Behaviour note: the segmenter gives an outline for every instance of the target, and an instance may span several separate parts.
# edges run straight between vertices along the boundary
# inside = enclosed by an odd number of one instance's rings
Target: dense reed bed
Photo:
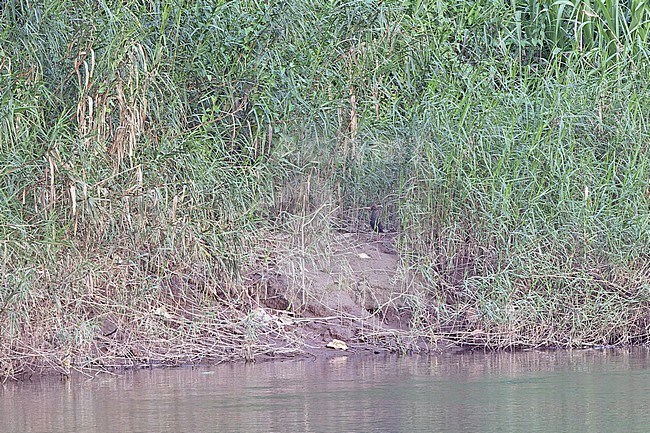
[[[381,202],[396,234],[402,278],[392,307],[408,313],[410,335],[434,341],[442,337],[460,344],[494,348],[527,347],[573,347],[647,343],[650,330],[650,188],[648,52],[648,6],[641,2],[498,2],[486,1],[412,2],[96,1],[14,0],[0,6],[0,244],[2,248],[0,298],[0,375],[12,378],[25,371],[243,359],[301,352],[301,342],[281,321],[269,323],[259,308],[259,274],[287,281],[286,309],[295,320],[310,295],[307,268],[326,265],[337,231],[367,230],[363,208]]]

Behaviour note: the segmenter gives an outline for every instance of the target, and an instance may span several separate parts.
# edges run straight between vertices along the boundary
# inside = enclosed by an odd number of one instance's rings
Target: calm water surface
[[[129,372],[114,376],[103,375],[90,380],[78,376],[66,382],[53,378],[24,383],[5,383],[0,389],[0,432],[374,432],[650,432],[650,354],[647,348],[600,351],[493,353],[471,353],[422,357],[341,357],[326,361],[269,362],[252,365],[228,365],[196,369],[175,369]]]

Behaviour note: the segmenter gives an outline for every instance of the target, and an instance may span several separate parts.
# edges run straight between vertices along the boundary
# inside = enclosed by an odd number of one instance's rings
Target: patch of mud
[[[409,331],[413,313],[406,302],[410,295],[400,264],[400,258],[395,247],[396,234],[362,234],[339,233],[335,237],[326,256],[301,269],[299,275],[284,275],[276,268],[263,273],[259,272],[249,277],[249,285],[264,312],[276,318],[291,313],[291,326],[287,327],[300,342],[304,353],[314,356],[325,357],[339,356],[343,351],[326,348],[334,339],[343,342],[348,346],[347,353],[381,353],[385,352],[420,353],[446,349],[450,345],[432,338],[417,337]]]

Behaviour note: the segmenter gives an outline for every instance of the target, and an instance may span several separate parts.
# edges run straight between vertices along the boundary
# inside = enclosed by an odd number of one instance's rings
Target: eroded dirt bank
[[[259,360],[383,353],[387,352],[414,353],[448,350],[454,346],[426,329],[426,323],[420,323],[416,334],[412,328],[419,318],[413,316],[426,305],[410,290],[395,247],[396,234],[339,233],[329,237],[326,246],[299,257],[295,249],[279,250],[255,262],[241,282],[245,289],[235,294],[211,289],[211,282],[201,278],[201,273],[184,270],[162,276],[157,282],[156,292],[132,293],[143,288],[133,287],[126,294],[111,288],[111,278],[104,285],[97,281],[81,295],[72,290],[68,298],[60,298],[58,305],[50,305],[54,314],[28,326],[40,326],[25,338],[12,340],[12,347],[2,348],[10,355],[0,362],[4,379],[25,379],[39,374],[81,372],[86,374],[123,368],[144,368],[248,360]],[[423,317],[430,316],[431,311],[419,311]]]
[[[423,337],[421,328],[417,337],[411,330],[415,305],[419,299],[409,291],[405,273],[400,270],[400,259],[395,248],[396,234],[341,233],[336,235],[328,256],[311,261],[300,271],[300,280],[291,279],[282,274],[282,265],[277,265],[249,275],[248,283],[260,305],[254,311],[262,320],[291,331],[302,344],[302,350],[306,355],[321,356],[331,356],[341,351],[349,353],[381,353],[386,352],[415,353],[448,350],[457,346],[432,334]],[[296,310],[296,314],[288,314],[286,310]]]
[[[426,282],[410,280],[408,259],[397,254],[399,238],[396,233],[329,233],[320,240],[312,237],[299,246],[286,239],[270,240],[251,261],[236,289],[229,292],[194,264],[159,275],[150,263],[123,260],[118,250],[107,258],[116,262],[105,274],[97,272],[60,292],[28,300],[33,305],[40,301],[29,321],[21,323],[23,335],[5,340],[0,348],[6,356],[0,357],[0,375],[4,380],[27,379],[42,374],[57,373],[66,376],[76,372],[87,375],[127,368],[147,368],[241,361],[370,355],[389,352],[405,354],[455,351],[474,346],[485,348],[520,347],[545,347],[521,340],[519,322],[483,323],[477,310],[464,304],[462,298],[436,298],[442,294],[423,293]],[[136,281],[152,281],[151,286],[131,285],[118,277],[136,272],[150,272]],[[453,323],[443,318],[444,308],[453,309]],[[608,344],[582,344],[581,347],[604,347]],[[524,312],[514,308],[506,312],[515,316]],[[452,293],[458,293],[463,285],[456,285]]]

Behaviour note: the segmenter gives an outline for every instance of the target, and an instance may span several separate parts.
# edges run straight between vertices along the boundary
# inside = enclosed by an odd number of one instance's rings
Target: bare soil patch
[[[414,335],[410,331],[412,311],[407,302],[410,295],[395,245],[397,233],[339,233],[333,235],[332,246],[324,260],[317,260],[302,270],[302,274],[296,279],[280,273],[277,268],[267,270],[266,274],[258,274],[251,281],[263,315],[267,314],[274,320],[288,320],[290,330],[302,344],[304,354],[315,356],[339,356],[341,352],[354,353],[382,353],[386,352],[417,353],[444,350],[455,346],[446,341]],[[327,348],[334,340],[345,343],[347,350]],[[290,311],[291,319],[281,319]]]

